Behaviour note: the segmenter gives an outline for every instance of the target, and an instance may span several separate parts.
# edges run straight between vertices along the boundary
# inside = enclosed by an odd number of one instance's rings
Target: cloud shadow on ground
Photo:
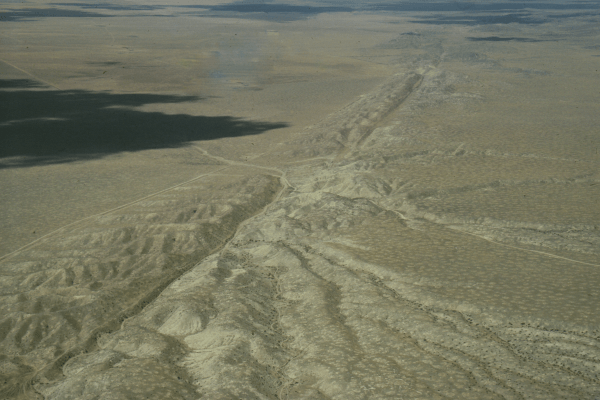
[[[554,20],[581,17],[582,16],[595,17],[599,15],[597,12],[577,13],[567,13],[543,15],[534,15],[528,12],[522,12],[507,14],[487,14],[465,13],[455,16],[453,15],[441,14],[429,16],[420,16],[418,20],[412,20],[413,23],[441,25],[480,25],[503,24],[509,24],[513,23],[535,25],[547,23]]]
[[[347,12],[351,12],[355,9],[344,6],[314,6],[268,3],[238,2],[216,5],[182,5],[178,7],[189,9],[199,8],[208,11],[196,12],[185,12],[186,15],[195,15],[203,17],[222,18],[238,18],[243,19],[266,20],[274,22],[287,22],[306,19],[312,16],[324,13]]]
[[[508,41],[521,42],[541,42],[545,40],[534,39],[519,37],[506,37],[490,36],[488,37],[467,37],[468,40],[473,41],[478,41],[501,42]]]
[[[107,3],[49,3],[56,8],[16,9],[0,12],[0,21],[28,21],[51,17],[114,17],[120,14],[113,14],[99,13],[98,10],[104,10],[110,12],[139,11],[148,11],[163,10],[169,8],[176,8],[181,10],[180,15],[216,18],[238,18],[243,19],[266,20],[277,22],[286,22],[304,19],[323,13],[340,12],[351,12],[355,9],[344,6],[314,6],[271,3],[236,2],[224,4],[208,5],[189,4],[177,5],[127,5]],[[168,15],[136,14],[125,16],[130,17],[150,16],[155,17],[175,16],[176,14]],[[64,7],[77,7],[81,10],[64,9]],[[182,11],[187,9],[200,11]]]
[[[273,3],[257,0],[252,0],[218,4],[186,4],[128,5],[105,2],[100,3],[88,2],[66,3],[62,2],[50,3],[55,8],[35,9],[24,8],[0,12],[0,21],[28,21],[48,17],[112,17],[119,16],[119,12],[139,12],[171,9],[168,15],[144,14],[125,15],[129,17],[173,17],[179,15],[215,18],[233,18],[287,22],[306,19],[324,13],[348,12],[421,13],[442,13],[435,15],[424,15],[416,18],[423,18],[412,23],[477,25],[517,23],[524,24],[540,24],[552,19],[586,16],[588,10],[599,10],[600,3],[589,1],[576,1],[563,3],[543,1],[505,1],[501,2],[487,1],[431,1],[425,2],[403,1],[381,2],[348,2],[330,1],[320,5]],[[532,10],[549,11],[583,11],[576,14],[562,14],[531,17]],[[182,10],[172,14],[174,9]],[[108,13],[99,13],[100,9]]]
[[[210,140],[259,134],[269,130],[289,126],[284,123],[249,121],[229,116],[198,116],[139,111],[134,108],[148,104],[193,102],[203,100],[195,96],[185,96],[146,94],[117,94],[79,90],[62,91],[42,89],[36,81],[24,79],[12,80],[0,80],[0,160],[0,168],[16,167],[69,162],[100,157],[125,151],[137,151],[149,149],[182,147],[193,141]]]
[[[50,3],[56,6],[75,7],[79,7],[85,9],[101,9],[119,11],[147,11],[158,10],[166,8],[168,6],[152,5],[117,4],[105,3],[91,3],[76,2],[72,3]]]
[[[42,18],[53,17],[103,17],[101,18],[111,17],[111,15],[75,10],[69,10],[53,8],[33,8],[29,9],[25,9],[5,11],[0,12],[0,22],[19,21],[29,21]]]
[[[510,12],[521,11],[529,9],[536,10],[585,10],[598,9],[600,4],[592,2],[574,2],[559,3],[528,1],[505,2],[487,1],[463,1],[419,2],[395,2],[374,4],[366,7],[368,9],[379,11],[412,12],[453,12],[462,11],[485,12]]]
[[[548,20],[538,17],[534,17],[530,14],[526,12],[518,13],[498,15],[475,15],[471,14],[456,16],[441,15],[429,16],[425,16],[418,20],[414,20],[410,22],[423,24],[444,25],[479,25],[502,24],[509,24],[513,23],[524,24],[530,24],[532,25],[545,23]]]

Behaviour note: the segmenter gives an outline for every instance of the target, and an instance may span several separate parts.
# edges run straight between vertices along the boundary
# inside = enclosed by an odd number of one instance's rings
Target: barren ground
[[[596,2],[565,4],[553,3],[438,2],[431,10],[415,3],[228,3],[196,4],[133,1],[120,4],[9,2],[0,7],[0,399],[599,399],[600,395],[600,117],[600,5]]]

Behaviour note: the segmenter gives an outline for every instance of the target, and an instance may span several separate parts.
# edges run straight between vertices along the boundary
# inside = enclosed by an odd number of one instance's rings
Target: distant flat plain
[[[135,1],[115,3],[6,2],[0,9],[0,398],[63,399],[376,399],[600,399],[600,41],[600,3],[455,1],[441,2],[297,2],[263,3],[218,1],[206,3]]]

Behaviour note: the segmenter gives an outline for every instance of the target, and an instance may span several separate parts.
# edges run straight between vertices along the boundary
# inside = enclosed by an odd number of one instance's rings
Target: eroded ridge
[[[419,85],[423,77],[421,73],[413,72],[396,74],[386,82],[351,103],[339,111],[330,115],[317,124],[306,129],[304,137],[291,143],[295,150],[291,151],[292,156],[314,157],[326,155],[330,156],[341,151],[345,154],[363,143],[376,128],[385,121],[388,116],[398,108]]]
[[[596,305],[599,301],[598,232],[592,222],[599,211],[591,206],[587,195],[595,193],[598,176],[597,161],[544,156],[543,144],[531,145],[536,156],[504,152],[498,126],[491,127],[489,134],[468,123],[468,105],[486,106],[486,99],[476,91],[480,84],[440,67],[401,75],[307,131],[278,153],[313,158],[293,159],[286,167],[254,167],[271,175],[253,178],[259,183],[219,182],[224,191],[250,185],[239,203],[224,196],[210,198],[209,217],[219,210],[232,219],[218,218],[205,235],[218,234],[220,250],[197,263],[122,322],[121,328],[95,336],[89,352],[70,353],[53,364],[57,379],[38,379],[34,388],[48,399],[93,399],[100,390],[106,398],[253,399],[366,399],[371,398],[426,399],[590,399],[600,396],[600,322]],[[173,249],[190,218],[183,217],[172,228],[160,249]],[[232,203],[230,208],[245,207],[244,222],[219,207]],[[128,261],[143,245],[136,246],[114,255]],[[218,161],[243,169],[252,165],[219,157]],[[465,119],[448,128],[446,119],[454,113]],[[133,230],[125,231],[117,238],[128,244]],[[110,222],[109,227],[126,222],[128,213]],[[220,231],[222,223],[233,228],[227,236]],[[486,82],[490,97],[497,94],[492,83]],[[541,204],[535,195],[555,199]],[[181,210],[179,202],[160,204]],[[552,213],[540,211],[540,204],[554,209]],[[500,148],[488,152],[483,146]]]
[[[172,398],[313,398],[332,399],[381,397],[414,399],[459,398],[537,399],[590,397],[597,392],[600,343],[597,331],[506,315],[466,303],[450,303],[434,291],[431,284],[405,272],[348,256],[358,244],[340,239],[338,229],[358,227],[376,217],[407,225],[399,216],[364,199],[349,199],[329,193],[290,196],[247,223],[223,250],[199,264],[176,281],[137,316],[126,321],[121,331],[100,338],[100,352],[78,355],[65,365],[66,380],[55,386],[37,387],[50,399],[69,399],[96,391],[95,382],[103,382],[107,397],[152,396],[153,387]],[[148,371],[158,371],[150,384],[140,382]],[[192,386],[198,393],[187,392]]]
[[[242,177],[210,176],[141,201],[114,212],[89,219],[14,255],[0,263],[2,297],[0,329],[1,369],[3,376],[1,392],[10,395],[26,392],[32,381],[48,382],[61,378],[63,365],[73,356],[96,348],[97,338],[106,332],[117,331],[123,321],[139,312],[176,278],[227,242],[243,220],[258,212],[272,200],[280,189],[278,179],[271,176],[257,175]],[[110,365],[117,362],[112,356],[103,361]]]

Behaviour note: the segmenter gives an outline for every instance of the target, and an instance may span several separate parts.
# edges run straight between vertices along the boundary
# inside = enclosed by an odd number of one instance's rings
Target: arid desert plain
[[[137,399],[526,399],[600,399],[600,4],[595,1],[303,1],[143,0],[55,2],[46,0],[0,1],[0,399],[104,400]]]

